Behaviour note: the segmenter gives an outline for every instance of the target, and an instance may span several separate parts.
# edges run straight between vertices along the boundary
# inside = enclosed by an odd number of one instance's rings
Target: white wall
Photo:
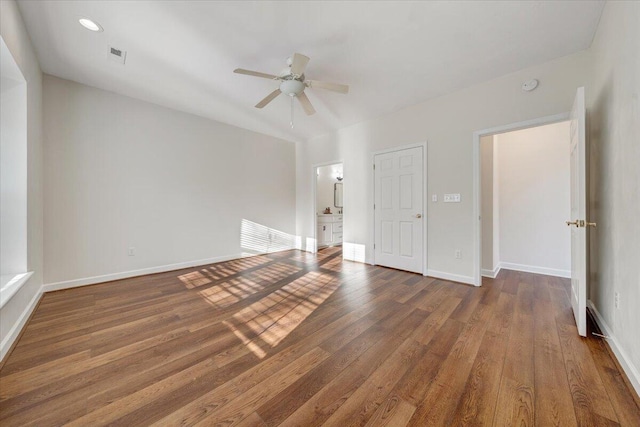
[[[613,339],[609,340],[640,394],[640,311],[637,306],[640,301],[640,224],[638,217],[640,211],[640,2],[607,2],[592,46],[594,69],[593,85],[587,88],[590,157],[590,220],[598,223],[596,229],[590,229],[590,299],[608,326]],[[614,307],[614,292],[620,293],[620,309]]]
[[[89,278],[195,261],[237,256],[244,251],[241,245],[241,223],[243,219],[292,235],[295,231],[295,151],[293,143],[209,120],[51,76],[44,75],[45,178],[45,284],[64,282],[86,283]],[[135,247],[135,256],[128,256],[129,247]],[[253,224],[243,230],[257,229]]]
[[[428,179],[427,200],[431,200],[430,194],[439,194],[439,203],[429,202],[427,214],[428,228],[428,273],[435,276],[445,272],[447,277],[472,283],[474,279],[473,250],[474,230],[473,203],[473,132],[480,130],[570,111],[576,88],[588,83],[590,65],[588,53],[582,52],[533,67],[404,109],[392,114],[351,126],[329,134],[296,145],[297,171],[297,231],[304,238],[313,235],[312,173],[312,165],[340,158],[349,174],[350,185],[345,188],[344,200],[350,214],[345,217],[344,236],[346,244],[364,244],[367,262],[373,261],[373,225],[372,152],[396,146],[428,141]],[[528,93],[521,90],[522,83],[534,77],[542,82],[535,91]],[[442,193],[461,193],[462,203],[442,203]],[[462,249],[462,259],[454,259],[455,249]]]
[[[481,258],[481,262],[483,273],[491,276],[499,259],[494,258],[494,244],[499,246],[499,242],[494,240],[494,195],[494,178],[494,135],[488,135],[480,138],[481,189],[481,220],[482,226],[481,233],[482,239]],[[499,230],[496,228],[495,233]]]
[[[500,202],[499,179],[499,156],[497,142],[494,135],[492,138],[492,191],[492,202],[491,209],[492,223],[491,227],[492,235],[492,251],[491,262],[492,274],[494,277],[499,270],[500,254],[500,211],[499,206]]]
[[[569,277],[571,268],[571,240],[570,230],[565,223],[570,217],[570,182],[569,121],[495,135],[498,161],[496,166],[499,196],[499,263],[505,268]]]
[[[335,177],[338,175],[343,176],[342,164],[336,164],[332,165],[322,166],[318,167],[316,193],[316,211],[321,215],[326,207],[330,207],[333,214],[338,213],[339,208],[335,208],[334,187],[335,183],[339,182]]]
[[[42,74],[35,53],[16,4],[13,0],[2,0],[0,4],[0,33],[27,82],[27,182],[28,186],[27,197],[27,269],[34,272],[26,284],[0,310],[0,359],[3,358],[19,333],[21,325],[26,321],[38,298],[42,282],[43,244],[42,167]]]
[[[0,276],[4,276],[26,272],[27,266],[27,113],[26,84],[18,69],[14,69],[20,80],[5,76],[12,72],[6,69],[12,66],[18,68],[14,62],[10,53],[2,40],[2,55],[0,59],[2,63],[2,73],[0,85],[0,240]]]

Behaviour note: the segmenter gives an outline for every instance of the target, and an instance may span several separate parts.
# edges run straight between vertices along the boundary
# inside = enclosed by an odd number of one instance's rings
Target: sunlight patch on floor
[[[248,349],[254,353],[255,355],[261,359],[266,356],[266,352],[260,348],[257,344],[248,339],[242,332],[231,323],[227,321],[221,322],[228,327],[234,334],[237,337],[242,341],[242,343],[246,345]]]
[[[322,304],[340,286],[339,281],[330,275],[318,272],[309,272],[304,276],[292,282],[236,313],[226,324],[256,356],[263,358],[265,353],[260,344],[275,347]],[[256,346],[261,350],[258,352]]]
[[[302,268],[280,263],[277,263],[261,268],[259,272],[251,272],[239,277],[232,278],[200,291],[199,294],[215,307],[222,308],[228,307],[258,292],[275,283],[299,272]]]
[[[206,269],[207,273],[212,279],[217,280],[254,268],[258,267],[271,261],[267,258],[252,256],[251,257],[243,258],[222,263],[211,265]]]
[[[272,261],[266,258],[251,256],[253,257],[239,259],[211,265],[205,268],[178,276],[178,279],[183,282],[188,289],[193,289],[236,274],[255,268]]]
[[[178,276],[178,279],[183,282],[188,289],[193,289],[200,286],[208,284],[212,282],[212,280],[204,275],[202,271],[195,271],[182,275]]]
[[[199,294],[203,297],[210,303],[216,307],[222,308],[227,307],[257,292],[264,288],[253,281],[243,277],[238,277],[199,292]]]

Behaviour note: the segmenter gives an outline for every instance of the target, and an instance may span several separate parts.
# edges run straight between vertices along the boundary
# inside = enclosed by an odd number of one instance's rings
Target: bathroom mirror
[[[334,206],[338,208],[342,208],[343,206],[343,184],[341,183],[335,183],[334,186]]]

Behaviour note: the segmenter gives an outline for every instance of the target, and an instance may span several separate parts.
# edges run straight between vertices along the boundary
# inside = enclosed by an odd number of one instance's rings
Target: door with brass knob
[[[566,221],[566,225],[569,226],[573,225],[576,227],[585,227],[589,226],[592,227],[596,227],[596,223],[594,222],[588,222],[584,220],[577,220],[573,221]]]
[[[423,273],[425,265],[424,238],[425,221],[423,221],[424,195],[424,150],[422,146],[382,152],[374,155],[373,175],[374,173],[374,260],[375,264],[418,273]]]
[[[577,91],[570,118],[570,200],[571,214],[570,218],[574,219],[565,223],[571,228],[571,303],[579,335],[586,336],[587,264],[586,225],[594,224],[578,218],[586,218],[586,205],[587,201],[586,182],[586,158],[585,154],[586,128],[585,88],[581,87]]]

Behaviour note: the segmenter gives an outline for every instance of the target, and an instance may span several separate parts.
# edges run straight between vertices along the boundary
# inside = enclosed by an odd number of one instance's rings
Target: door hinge
[[[376,247],[375,242],[374,244],[374,250]]]
[[[374,210],[376,209],[376,205],[374,203],[374,208],[373,206]]]
[[[375,171],[375,164],[373,164],[373,168]]]

